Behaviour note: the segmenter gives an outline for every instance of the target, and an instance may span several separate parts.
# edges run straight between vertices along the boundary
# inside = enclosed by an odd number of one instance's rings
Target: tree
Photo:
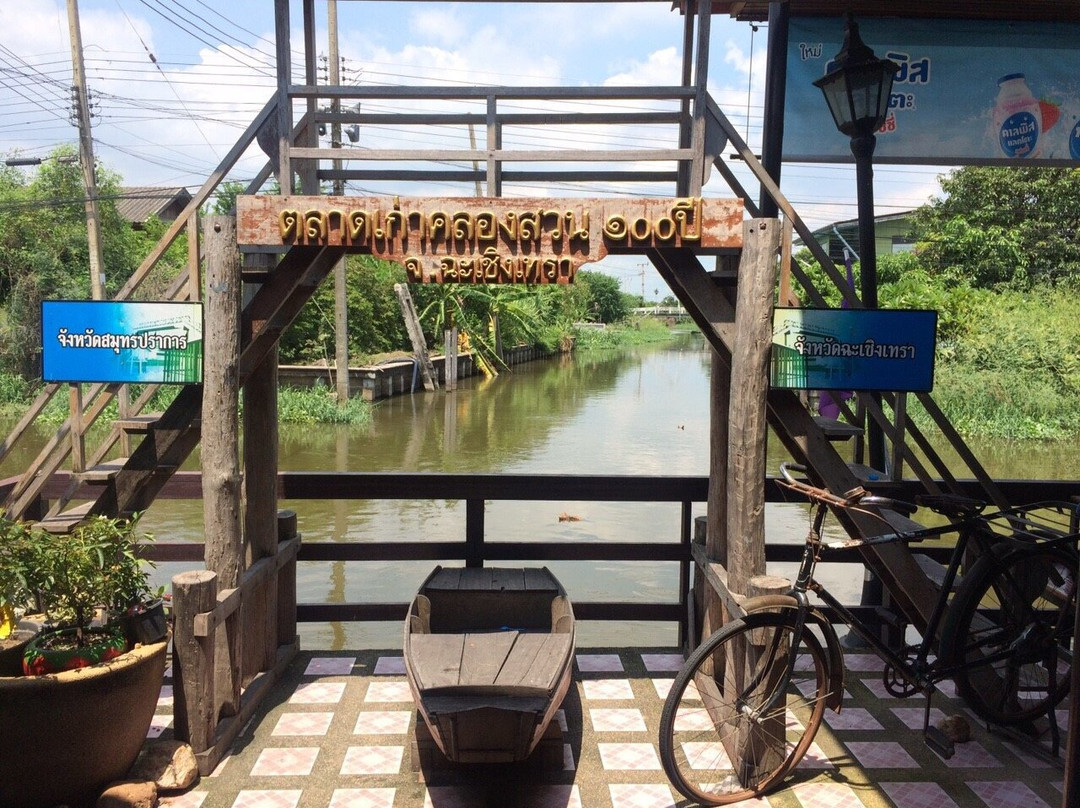
[[[971,167],[958,168],[940,181],[945,195],[916,210],[912,228],[918,241],[921,260],[931,274],[955,281],[965,280],[978,288],[1006,284],[1021,288],[1032,283],[1058,283],[1067,278],[1080,275],[1080,170],[1025,167]]]
[[[575,284],[584,288],[587,294],[587,315],[595,321],[605,323],[614,323],[624,319],[630,314],[630,308],[621,290],[617,279],[601,272],[582,270],[576,274]]]
[[[28,379],[38,375],[37,358],[40,348],[40,302],[45,299],[90,299],[89,255],[82,174],[72,147],[60,147],[32,173],[6,167],[0,170],[0,370],[19,373]],[[103,258],[109,296],[116,292],[149,251],[155,233],[134,231],[117,213],[115,202],[119,194],[120,176],[104,167],[97,167]],[[174,276],[179,264],[166,262],[161,274]]]
[[[350,356],[356,359],[373,354],[390,352],[405,349],[409,343],[393,284],[406,281],[404,269],[395,264],[364,255],[347,256],[346,269]],[[281,339],[280,358],[284,363],[307,363],[332,360],[334,356],[334,286],[327,281],[322,283]]]

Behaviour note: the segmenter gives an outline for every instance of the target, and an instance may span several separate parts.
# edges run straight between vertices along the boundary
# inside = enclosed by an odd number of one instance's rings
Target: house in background
[[[876,253],[878,257],[915,250],[915,242],[910,233],[910,223],[914,211],[903,212],[875,217],[875,237]],[[834,222],[812,232],[813,237],[828,253],[831,259],[842,267],[844,260],[844,248],[849,249],[854,257],[858,255],[859,249],[858,219]],[[802,246],[801,240],[796,240],[796,246]]]
[[[117,211],[124,220],[129,221],[134,229],[142,229],[150,218],[155,215],[164,222],[173,222],[192,200],[192,194],[184,187],[158,187],[146,186],[120,188],[116,204]]]

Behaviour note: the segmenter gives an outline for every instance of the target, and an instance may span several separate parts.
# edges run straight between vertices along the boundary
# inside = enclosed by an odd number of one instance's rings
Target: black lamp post
[[[856,162],[860,260],[860,291],[864,308],[877,308],[876,248],[875,244],[872,158],[876,142],[875,133],[886,120],[893,81],[898,65],[890,60],[877,58],[869,47],[862,42],[853,16],[849,12],[846,22],[844,44],[832,61],[833,69],[813,83],[823,91],[838,130],[851,138],[851,150]],[[881,470],[885,468],[884,436],[879,426],[871,418],[867,431],[870,467]]]

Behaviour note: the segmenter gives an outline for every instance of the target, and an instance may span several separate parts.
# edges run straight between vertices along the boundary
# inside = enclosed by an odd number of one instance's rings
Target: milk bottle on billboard
[[[1004,156],[1010,158],[1028,158],[1036,155],[1042,128],[1040,104],[1027,86],[1023,73],[1004,75],[998,82],[999,90],[993,110],[993,123],[999,146]]]

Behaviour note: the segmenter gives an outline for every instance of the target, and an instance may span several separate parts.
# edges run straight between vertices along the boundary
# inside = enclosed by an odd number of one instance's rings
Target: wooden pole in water
[[[407,286],[403,284],[395,284],[394,289],[397,296],[413,349],[415,358],[418,363],[423,384],[426,391],[431,392],[438,388],[433,366],[427,349],[426,342],[412,298]]]
[[[204,242],[206,246],[207,286],[204,306],[205,348],[201,433],[201,448],[205,544],[204,557],[206,568],[216,573],[219,590],[232,589],[239,584],[244,564],[244,552],[241,528],[241,487],[238,420],[241,284],[240,262],[236,239],[236,222],[234,216],[214,216],[205,218]],[[225,621],[224,636],[218,636],[217,670],[215,680],[221,715],[234,715],[240,706],[241,631],[237,614]]]

